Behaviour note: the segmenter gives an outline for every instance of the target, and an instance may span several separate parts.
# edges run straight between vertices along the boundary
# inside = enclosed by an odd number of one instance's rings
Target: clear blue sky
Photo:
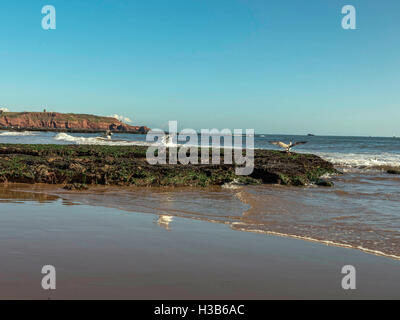
[[[107,115],[117,113],[133,119],[134,123],[164,128],[168,120],[178,120],[181,128],[253,128],[260,133],[308,133],[340,135],[359,135],[400,136],[400,1],[396,0],[306,0],[140,0],[45,0],[0,1],[0,106],[6,106],[12,111],[49,109],[61,112],[88,113]],[[41,7],[48,4],[54,5],[57,11],[57,30],[45,31],[41,28]],[[353,4],[357,10],[357,30],[342,30],[341,25],[341,7],[347,4]]]

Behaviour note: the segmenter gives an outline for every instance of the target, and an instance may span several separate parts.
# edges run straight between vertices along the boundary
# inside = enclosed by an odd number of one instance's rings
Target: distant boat
[[[306,136],[316,136],[314,134],[310,133]]]

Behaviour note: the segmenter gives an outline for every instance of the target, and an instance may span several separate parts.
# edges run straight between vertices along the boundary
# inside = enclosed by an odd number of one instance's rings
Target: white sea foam
[[[357,168],[363,169],[368,168],[377,168],[385,166],[400,166],[400,154],[387,153],[367,154],[345,153],[323,153],[315,152],[315,154],[331,162],[336,166],[340,167]]]
[[[31,136],[39,134],[36,132],[25,131],[21,132],[13,131],[5,131],[0,133],[0,136]]]
[[[387,253],[377,250],[366,248],[362,246],[354,246],[349,244],[341,243],[329,240],[321,240],[306,236],[302,236],[277,232],[268,230],[264,230],[255,228],[248,228],[245,223],[241,222],[234,222],[230,224],[233,230],[237,230],[256,233],[267,234],[277,236],[299,239],[307,241],[320,243],[329,246],[333,246],[346,248],[351,249],[356,249],[368,253],[380,256],[388,257],[396,260],[400,260],[400,256],[395,255]]]
[[[236,189],[240,189],[242,186],[242,185],[238,183],[237,179],[236,179],[233,181],[228,183],[224,183],[222,186],[222,188],[236,190]]]
[[[149,145],[149,144],[145,142],[135,141],[113,140],[109,140],[102,137],[77,137],[64,133],[58,133],[54,138],[55,140],[60,141],[72,142],[76,144],[83,145],[102,145],[125,146],[145,146]]]
[[[130,141],[114,139],[106,139],[100,136],[98,137],[79,137],[70,135],[66,133],[58,133],[54,138],[55,140],[60,141],[70,142],[75,144],[86,145],[102,145],[125,146],[164,146],[168,148],[182,146],[174,142],[173,141],[170,136],[164,137],[161,141],[157,142],[135,141]],[[204,147],[209,148],[209,145],[203,146],[198,145],[200,144],[191,144],[185,143],[184,145],[187,147]],[[230,147],[230,149],[234,149],[237,147]]]

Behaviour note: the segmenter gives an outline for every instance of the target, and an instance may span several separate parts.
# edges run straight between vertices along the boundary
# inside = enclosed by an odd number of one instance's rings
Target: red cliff
[[[150,129],[144,126],[131,126],[111,117],[105,117],[83,114],[67,114],[52,112],[0,112],[0,127],[7,129],[24,129],[50,131],[84,131],[93,132],[109,130],[118,132],[137,133],[147,133]]]

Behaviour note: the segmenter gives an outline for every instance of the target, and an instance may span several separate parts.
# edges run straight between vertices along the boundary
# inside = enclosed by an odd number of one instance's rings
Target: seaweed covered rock
[[[318,179],[315,183],[317,186],[328,187],[333,187],[334,185],[334,183],[333,182],[322,179]]]
[[[256,150],[255,155],[255,168],[252,177],[259,178],[265,183],[274,183],[288,185],[305,185],[311,183],[316,183],[320,177],[326,174],[331,174],[340,173],[334,168],[333,164],[315,155],[307,154],[288,153],[280,151],[264,150]]]
[[[146,157],[147,147],[133,146],[43,145],[9,145],[2,144],[0,148],[0,182],[13,182],[63,184],[76,190],[76,186],[98,185],[147,186],[202,186],[221,185],[227,183],[250,184],[271,184],[304,185],[317,182],[320,177],[328,173],[337,173],[332,164],[315,155],[305,154],[298,154],[267,150],[255,150],[254,170],[250,176],[238,176],[235,172],[236,164],[224,164],[223,155],[221,151],[221,164],[162,164],[152,165],[147,162]]]

